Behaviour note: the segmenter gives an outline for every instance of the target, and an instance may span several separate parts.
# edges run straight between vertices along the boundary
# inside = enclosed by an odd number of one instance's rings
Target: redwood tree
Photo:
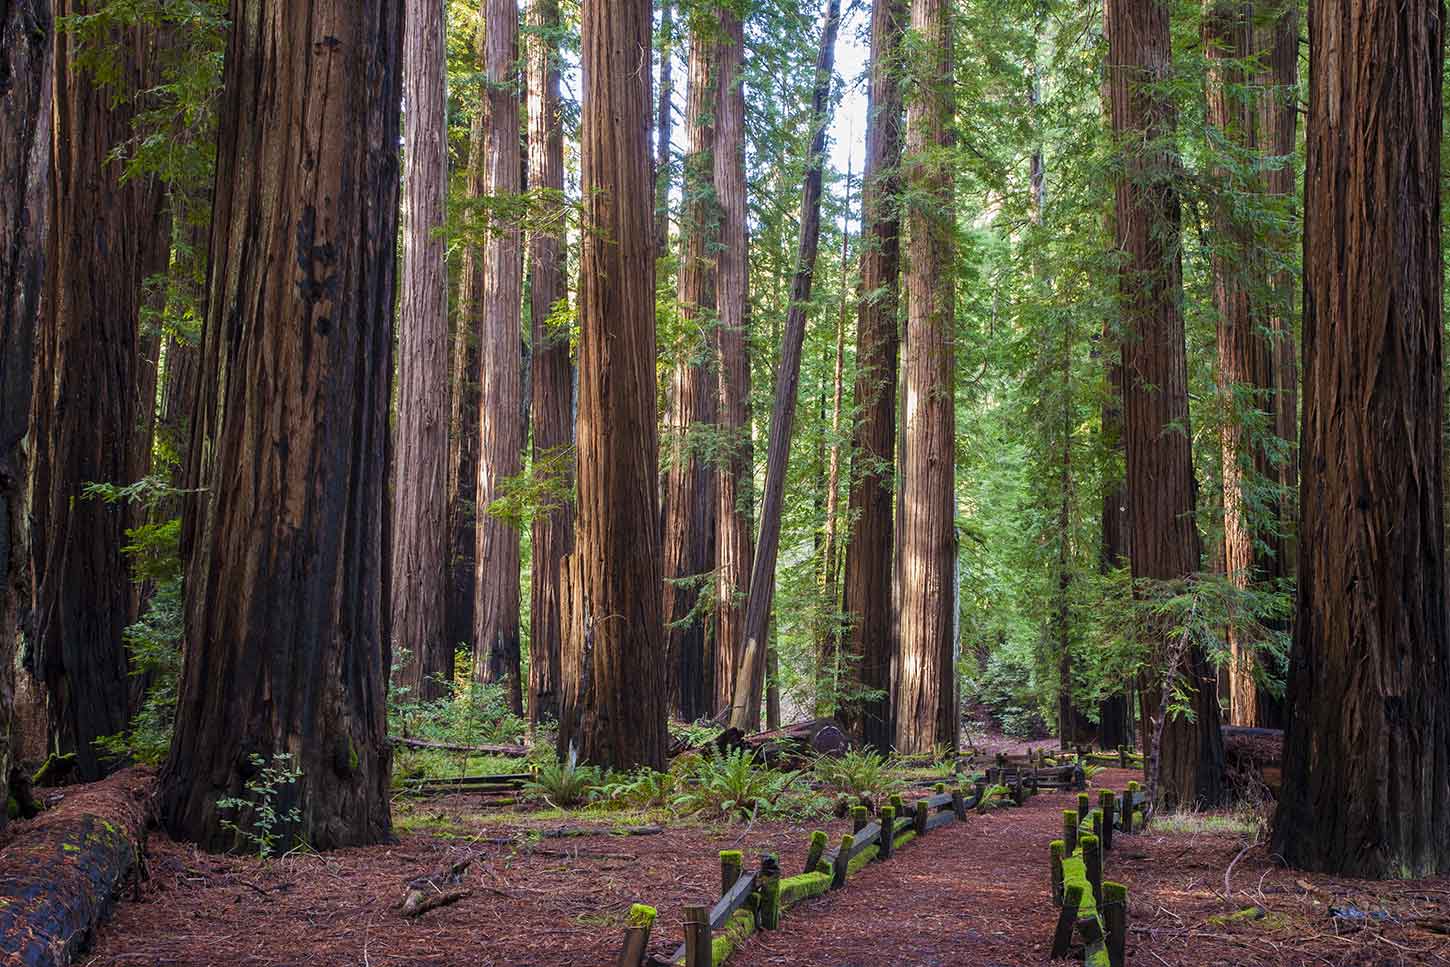
[[[219,798],[248,796],[256,760],[290,753],[302,776],[279,788],[274,804],[282,814],[297,806],[301,822],[276,827],[320,849],[377,842],[390,833],[385,694],[389,659],[387,474],[390,460],[388,424],[398,220],[402,7],[379,0],[234,0],[220,117],[202,378],[190,458],[192,497],[184,659],[171,752],[161,775],[160,814],[170,832],[218,850],[234,845]]]
[[[745,151],[744,31],[740,16],[729,3],[721,6],[714,162],[714,185],[720,219],[716,283],[716,317],[713,338],[718,390],[719,455],[717,459],[716,562],[716,680],[731,686],[744,639],[747,591],[750,585],[753,556],[753,452],[751,436],[750,371],[748,336],[748,244]],[[716,710],[725,706],[725,692],[716,695]]]
[[[1172,141],[1177,111],[1165,83],[1171,78],[1170,8],[1164,0],[1109,0],[1106,10],[1109,51],[1108,68],[1113,131],[1122,144],[1123,170],[1116,187],[1115,242],[1120,253],[1119,296],[1122,330],[1122,384],[1131,571],[1140,593],[1158,594],[1192,578],[1200,570],[1201,544],[1194,517],[1196,496],[1190,441],[1180,245],[1180,207],[1176,186],[1177,162]],[[1193,645],[1176,668],[1153,667],[1141,690],[1146,752],[1152,754],[1154,716],[1168,711],[1159,707],[1163,676],[1173,676],[1192,697],[1194,715],[1170,715],[1159,750],[1159,798],[1167,805],[1216,805],[1221,795],[1223,752],[1215,674],[1200,648]],[[1176,650],[1168,640],[1172,629],[1156,625],[1150,643],[1153,661],[1163,665]]]
[[[419,0],[408,5],[404,52],[404,176],[406,200],[395,438],[396,467],[392,494],[393,544],[391,607],[394,644],[409,652],[398,681],[410,689],[412,699],[433,699],[444,693],[453,671],[453,643],[448,639],[446,622],[447,576],[448,340],[446,259],[440,229],[444,219],[447,182],[447,128],[444,71],[445,12],[441,0]]]
[[[857,371],[853,402],[861,414],[853,432],[848,518],[853,524],[846,551],[842,608],[850,617],[850,631],[843,650],[853,664],[859,686],[878,697],[845,704],[841,716],[870,746],[887,751],[895,737],[890,711],[892,644],[892,575],[895,415],[899,343],[897,325],[900,254],[898,193],[903,99],[898,59],[907,15],[906,0],[874,0],[872,7],[868,118],[862,204],[864,221],[860,257],[860,299],[857,311]]]
[[[945,0],[912,0],[911,27],[922,45],[912,66],[913,95],[908,105],[904,177],[912,202],[908,209],[907,336],[904,422],[906,433],[902,465],[903,509],[900,567],[899,667],[895,683],[895,747],[903,753],[926,753],[943,744],[955,750],[958,739],[953,608],[956,544],[954,524],[955,394],[954,204],[951,167],[941,155],[952,143],[953,112],[950,10]]]
[[[658,532],[646,523],[658,519],[655,303],[650,140],[651,72],[621,69],[650,48],[651,0],[585,0],[581,3],[583,94],[581,161],[583,209],[579,303],[578,509],[575,552],[569,557],[566,593],[570,623],[564,646],[564,688],[558,741],[561,754],[576,752],[582,760],[614,768],[663,767],[667,737],[662,660],[662,584]]]
[[[1450,795],[1450,663],[1443,539],[1441,161],[1444,10],[1442,4],[1326,1],[1312,6],[1309,26],[1311,75],[1305,184],[1304,453],[1298,608],[1290,672],[1283,786],[1271,846],[1292,866],[1354,877],[1425,877],[1450,872],[1450,830],[1442,813]]]
[[[483,253],[483,285],[481,301],[478,478],[475,509],[475,592],[474,649],[475,676],[482,682],[501,684],[511,709],[522,712],[520,645],[520,531],[511,523],[488,514],[489,504],[503,495],[505,482],[521,473],[524,441],[522,357],[521,350],[522,233],[515,219],[498,214],[490,218]],[[521,192],[522,160],[520,143],[519,32],[517,0],[486,0],[484,34],[485,193],[505,201]]]
[[[0,247],[0,803],[8,800],[11,767],[11,718],[19,615],[28,600],[28,517],[25,498],[25,458],[22,442],[27,432],[36,335],[39,324],[47,253],[51,114],[51,58],[54,24],[49,0],[21,0],[0,10],[0,75],[12,80],[0,90],[0,231],[8,242]],[[0,812],[0,830],[8,817]]]
[[[121,98],[78,62],[80,40],[73,32],[59,35],[55,47],[52,231],[54,247],[52,302],[46,308],[48,356],[37,398],[34,433],[42,436],[36,493],[37,602],[35,668],[45,687],[52,742],[62,750],[76,752],[79,777],[96,780],[107,770],[92,742],[127,727],[130,699],[123,631],[132,619],[132,584],[122,551],[129,515],[124,507],[84,496],[88,482],[128,483],[134,467],[132,436],[136,423],[140,243],[147,202],[139,180],[122,182],[123,162],[112,152],[132,135],[133,93],[139,89],[139,28],[110,28],[105,39],[116,48]],[[92,15],[97,5],[87,0],[60,0],[55,16]]]
[[[572,494],[573,375],[567,326],[555,328],[548,322],[556,304],[567,298],[564,228],[562,224],[533,230],[529,239],[533,449],[534,468],[561,474]],[[572,548],[574,536],[573,507],[566,502],[534,517],[532,528],[532,579],[531,584],[529,718],[534,724],[543,719],[557,719],[559,710],[561,626],[560,567]],[[532,187],[562,194],[564,185],[563,136],[560,114],[560,74],[557,59],[557,35],[560,21],[558,0],[532,0],[529,10],[530,31],[527,42],[528,133],[529,181]]]
[[[662,535],[667,669],[672,710],[686,721],[714,714],[718,689],[730,680],[731,663],[716,659],[712,632],[697,606],[701,586],[715,566],[716,476],[703,460],[704,434],[715,421],[718,388],[707,357],[716,296],[716,251],[720,243],[720,214],[713,184],[716,116],[719,110],[719,37],[721,30],[718,7],[713,1],[691,11],[685,122],[687,144],[683,168],[683,204],[680,216],[680,253],[677,288],[679,330],[672,348],[673,360],[665,420],[667,469],[663,487]]]

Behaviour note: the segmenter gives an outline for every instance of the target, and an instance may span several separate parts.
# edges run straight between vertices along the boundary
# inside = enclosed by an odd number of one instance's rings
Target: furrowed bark
[[[394,542],[390,602],[394,644],[409,653],[398,674],[398,684],[409,688],[409,701],[432,700],[444,694],[453,677],[454,651],[446,629],[447,570],[448,344],[446,245],[439,232],[446,214],[447,168],[445,69],[445,9],[441,0],[419,0],[408,5],[404,52],[404,142],[406,213],[404,224],[396,426],[394,432],[396,460],[392,500]]]
[[[388,418],[397,262],[402,9],[379,0],[236,0],[226,56],[226,86],[221,99],[203,370],[189,464],[188,532],[194,536],[187,572],[186,642],[172,747],[161,777],[160,815],[170,832],[217,851],[235,845],[217,799],[246,796],[255,761],[288,752],[302,776],[275,797],[278,812],[300,809],[300,822],[278,825],[285,844],[298,837],[319,850],[377,842],[390,836],[385,694],[390,657],[389,609]]]
[[[1180,245],[1180,209],[1176,183],[1179,163],[1171,143],[1177,120],[1175,107],[1163,84],[1171,75],[1170,13],[1167,4],[1112,0],[1107,3],[1108,65],[1113,130],[1122,145],[1125,170],[1117,185],[1115,229],[1117,246],[1123,257],[1119,278],[1119,303],[1122,316],[1123,395],[1132,573],[1140,593],[1156,593],[1168,582],[1188,581],[1200,570],[1201,544],[1194,517],[1196,494],[1190,442]],[[1194,696],[1195,717],[1172,716],[1164,729],[1160,799],[1165,805],[1216,805],[1221,798],[1223,752],[1214,671],[1196,646],[1174,668],[1155,667],[1140,691],[1144,723],[1155,720],[1162,677],[1181,674],[1183,687]],[[1168,627],[1155,627],[1150,647],[1157,662],[1171,651]]]
[[[548,324],[554,306],[567,298],[565,238],[561,219],[557,230],[537,229],[529,238],[533,446],[535,468],[541,461],[558,462],[567,494],[573,493],[573,372],[567,327],[559,332]],[[532,723],[558,719],[560,690],[561,606],[560,569],[574,542],[573,506],[567,500],[549,512],[536,515],[532,525],[533,576],[531,581],[529,718]],[[533,188],[562,195],[564,187],[563,136],[560,114],[560,77],[555,36],[560,23],[559,0],[532,0],[529,9],[530,34],[527,41],[529,181]]]
[[[1292,866],[1350,877],[1425,878],[1450,871],[1450,829],[1442,817],[1450,786],[1450,635],[1447,630],[1443,521],[1443,408],[1441,200],[1443,5],[1432,3],[1348,3],[1330,0],[1312,6],[1309,26],[1311,75],[1305,186],[1304,466],[1297,615],[1291,660],[1282,790],[1270,844]]]
[[[521,473],[524,444],[521,308],[522,288],[522,232],[515,219],[490,217],[483,253],[484,275],[479,356],[480,370],[478,475],[475,523],[475,573],[474,672],[478,682],[500,685],[511,710],[522,712],[520,637],[520,536],[517,527],[488,513],[489,504],[503,495],[505,482]],[[487,124],[485,130],[485,192],[502,200],[520,194],[522,187],[519,105],[519,33],[517,0],[486,0],[483,57]]]
[[[862,195],[863,228],[857,320],[857,372],[852,398],[861,415],[853,431],[848,517],[853,524],[846,551],[842,599],[851,623],[843,650],[854,671],[857,686],[879,697],[848,702],[837,713],[845,726],[872,747],[887,752],[895,736],[890,711],[892,644],[892,575],[894,468],[899,341],[897,328],[900,227],[897,199],[902,130],[903,95],[899,69],[901,41],[907,17],[905,0],[874,0],[872,7],[868,121]]]
[[[564,638],[564,690],[559,729],[559,753],[613,768],[662,767],[668,742],[663,669],[662,581],[658,532],[647,523],[658,520],[655,300],[650,142],[651,72],[617,69],[650,49],[651,0],[585,0],[581,3],[583,90],[581,161],[584,230],[581,234],[578,443],[578,509],[575,552],[567,559],[570,627]]]

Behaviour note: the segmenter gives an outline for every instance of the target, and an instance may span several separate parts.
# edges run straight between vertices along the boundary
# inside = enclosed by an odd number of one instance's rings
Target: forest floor
[[[802,869],[810,830],[823,827],[834,840],[849,827],[847,821],[721,825],[675,821],[657,835],[615,836],[609,831],[658,815],[483,809],[469,794],[395,801],[397,844],[259,860],[206,854],[154,833],[147,848],[147,879],[135,885],[100,929],[87,965],[399,965],[596,967],[614,962],[629,904],[642,901],[659,908],[651,953],[666,957],[680,941],[682,906],[713,901],[719,888],[718,850],[742,849],[751,868],[761,852],[776,852],[787,875]],[[1115,837],[1104,875],[1130,888],[1128,962],[1141,965],[1450,965],[1450,937],[1424,929],[1428,918],[1450,919],[1450,880],[1370,883],[1305,874],[1275,867],[1246,814],[1163,817],[1149,834]],[[904,847],[890,862],[871,864],[841,890],[791,908],[778,932],[755,935],[730,961],[739,967],[909,965],[1045,965],[1056,913],[1049,899],[1047,845],[1060,831],[1061,811],[1076,802],[1070,793],[1044,793],[1017,807],[972,816]],[[410,921],[396,912],[407,880],[445,867],[462,856],[473,860],[463,882],[471,896]],[[1138,773],[1113,769],[1095,775],[1095,786],[1120,789]],[[594,835],[546,839],[541,832],[561,826],[590,826]],[[1265,912],[1256,919],[1232,921],[1226,917],[1254,906]],[[1225,871],[1231,867],[1231,901],[1224,898]]]

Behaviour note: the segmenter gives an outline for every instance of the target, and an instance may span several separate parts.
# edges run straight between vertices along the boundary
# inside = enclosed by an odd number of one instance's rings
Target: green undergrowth
[[[1163,835],[1237,835],[1250,836],[1260,829],[1260,818],[1245,812],[1210,812],[1181,811],[1156,815],[1150,828],[1151,833]]]

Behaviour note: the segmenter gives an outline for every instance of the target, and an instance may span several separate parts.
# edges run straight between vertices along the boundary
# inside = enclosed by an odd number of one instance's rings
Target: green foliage
[[[644,810],[670,806],[682,788],[683,767],[678,769],[673,765],[670,770],[664,771],[642,768],[622,777],[615,777],[602,785],[599,791],[600,799],[614,805],[626,808]],[[676,758],[676,763],[685,764],[688,757]]]
[[[289,787],[295,787],[302,776],[301,767],[294,764],[292,753],[273,753],[270,762],[258,753],[248,757],[255,774],[244,784],[249,796],[220,798],[216,802],[217,809],[237,811],[237,819],[222,818],[220,822],[221,828],[234,832],[236,848],[255,850],[258,859],[264,861],[273,856],[286,828],[301,823],[300,807],[294,804],[284,809],[284,802],[290,798]]]
[[[593,800],[602,790],[605,784],[603,772],[595,767],[578,765],[575,761],[562,762],[556,759],[539,766],[534,778],[523,786],[523,793],[528,797],[542,800],[557,808],[569,808],[583,805]]]
[[[815,775],[828,789],[845,794],[855,799],[865,795],[877,803],[903,788],[904,783],[898,774],[900,764],[876,751],[852,749],[840,756],[822,756],[816,759],[813,768]]]
[[[500,482],[500,496],[490,502],[485,511],[488,515],[520,530],[526,529],[536,517],[547,515],[573,503],[574,493],[573,471],[575,455],[573,445],[560,445],[535,456],[520,474],[506,478]]]
[[[772,770],[756,764],[752,751],[745,749],[735,749],[722,753],[712,750],[706,755],[692,754],[684,757],[680,787],[671,805],[679,812],[714,819],[779,818],[817,815],[830,807],[829,800],[810,791],[800,780],[801,773]]]

